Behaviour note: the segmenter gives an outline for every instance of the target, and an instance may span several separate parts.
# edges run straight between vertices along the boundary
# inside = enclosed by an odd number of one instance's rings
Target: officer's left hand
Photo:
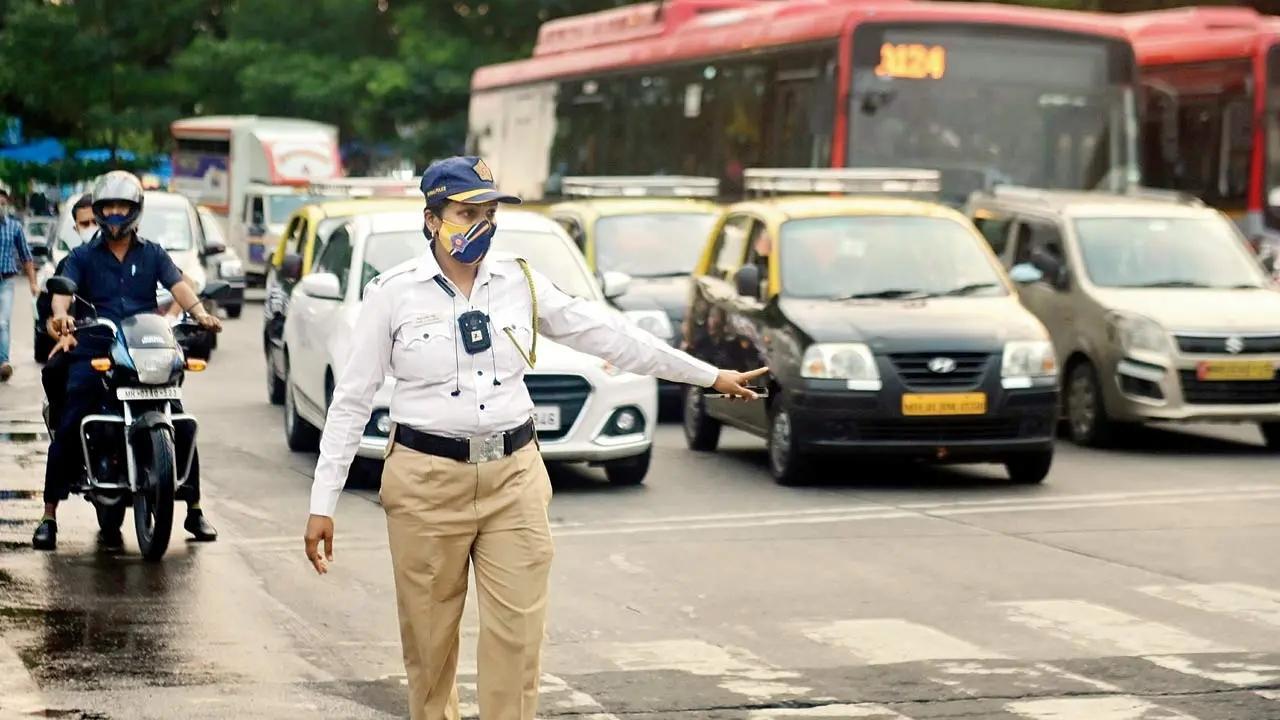
[[[740,372],[720,369],[718,378],[714,384],[713,389],[728,396],[748,400],[758,400],[757,394],[746,387],[751,381],[768,373],[770,368],[766,367],[746,372]]]
[[[215,333],[220,333],[222,329],[221,321],[217,317],[210,313],[206,313],[197,318],[197,321],[200,326]]]

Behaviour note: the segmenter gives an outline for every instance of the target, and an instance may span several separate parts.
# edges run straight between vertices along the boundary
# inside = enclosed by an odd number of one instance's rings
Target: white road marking
[[[1196,720],[1193,716],[1158,706],[1140,698],[1124,696],[1108,697],[1058,698],[1049,698],[1011,702],[1005,705],[1006,710],[1032,720]]]
[[[34,714],[44,709],[43,699],[37,685],[25,665],[15,651],[0,636],[0,710],[5,711],[4,717],[10,714]]]
[[[1010,620],[1105,655],[1165,655],[1238,651],[1237,648],[1226,647],[1167,625],[1142,619],[1108,607],[1078,600],[1042,600],[1001,603],[1008,611]]]
[[[786,680],[799,677],[798,673],[780,670],[769,665],[748,651],[738,648],[717,646],[700,640],[687,639],[628,643],[608,643],[594,648],[620,669],[626,671],[676,670],[696,675],[722,678],[719,686],[726,690],[764,702],[781,696],[803,695],[812,689],[793,685]]]
[[[1258,690],[1255,694],[1264,698],[1275,701],[1280,701],[1280,691],[1272,690]]]
[[[1145,660],[1161,667],[1185,674],[1239,687],[1264,686],[1274,685],[1280,678],[1280,665],[1232,660],[1224,661],[1193,657],[1171,656],[1146,656]]]
[[[802,628],[802,632],[814,641],[846,650],[868,664],[874,665],[933,660],[966,659],[1006,659],[1004,655],[972,644],[931,627],[896,618],[881,619],[844,620],[822,625],[814,625]]]
[[[1169,586],[1149,586],[1138,589],[1152,596],[1212,613],[1230,615],[1249,621],[1280,627],[1280,592],[1241,583],[1216,583],[1212,584],[1192,584]]]
[[[871,704],[841,704],[802,708],[774,709],[751,711],[747,720],[778,720],[784,718],[868,718],[874,720],[911,720],[909,718],[882,706]]]
[[[557,676],[544,673],[541,680],[539,705],[542,710],[554,707],[562,713],[572,712],[576,718],[584,720],[619,720],[618,716],[605,712],[605,707],[590,695],[569,686],[567,682]],[[583,712],[597,710],[601,712]]]

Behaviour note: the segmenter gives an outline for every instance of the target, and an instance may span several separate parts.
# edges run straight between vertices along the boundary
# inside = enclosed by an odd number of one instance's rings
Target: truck
[[[173,178],[171,188],[216,213],[231,245],[243,259],[246,278],[251,284],[261,285],[265,276],[268,253],[274,248],[289,216],[300,206],[312,200],[311,184],[341,178],[343,173],[336,126],[310,120],[244,115],[240,116],[203,116],[179,119],[171,124]]]

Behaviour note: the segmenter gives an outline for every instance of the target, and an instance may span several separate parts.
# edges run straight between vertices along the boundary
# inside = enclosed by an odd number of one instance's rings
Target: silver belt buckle
[[[481,437],[472,437],[468,438],[469,450],[468,462],[473,465],[500,459],[505,456],[504,435],[499,433]]]

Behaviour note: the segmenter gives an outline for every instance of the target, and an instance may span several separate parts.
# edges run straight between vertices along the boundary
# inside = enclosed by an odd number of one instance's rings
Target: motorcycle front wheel
[[[149,561],[158,561],[163,557],[169,543],[173,526],[176,479],[174,442],[171,429],[166,427],[153,427],[144,437],[138,437],[138,444],[134,448],[139,476],[138,488],[133,498],[134,522],[138,543],[144,558]]]

